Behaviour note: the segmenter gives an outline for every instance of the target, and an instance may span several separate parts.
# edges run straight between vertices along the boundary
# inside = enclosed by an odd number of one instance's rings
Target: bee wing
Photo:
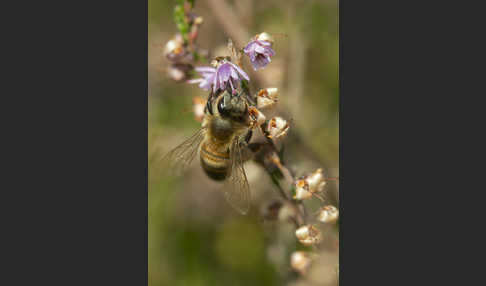
[[[228,201],[231,206],[239,212],[244,215],[248,212],[250,205],[250,198],[249,185],[244,168],[239,144],[239,140],[235,140],[232,146],[230,153],[231,162],[230,166],[229,175],[225,182],[224,191],[226,200]]]
[[[205,136],[206,132],[206,128],[202,128],[189,138],[175,148],[167,154],[161,159],[163,168],[163,175],[169,175],[178,176],[185,172],[190,165],[197,153],[200,145]]]

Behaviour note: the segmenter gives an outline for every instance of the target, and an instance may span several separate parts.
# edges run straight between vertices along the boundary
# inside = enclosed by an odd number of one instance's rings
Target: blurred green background
[[[292,272],[289,263],[290,252],[302,248],[295,239],[293,224],[263,220],[264,208],[279,196],[265,172],[252,161],[245,164],[252,195],[252,208],[249,215],[241,216],[230,208],[225,202],[219,185],[206,177],[196,162],[183,178],[169,182],[162,178],[157,156],[170,150],[201,127],[192,114],[192,100],[195,95],[207,98],[207,93],[194,85],[174,82],[167,77],[165,71],[169,63],[163,56],[163,45],[178,32],[172,18],[175,1],[149,0],[149,57],[149,114],[149,223],[148,227],[149,239],[149,285],[336,285],[336,266],[338,262],[338,227],[324,227],[325,240],[316,252],[320,254],[322,266],[303,278]],[[196,0],[194,11],[204,19],[197,42],[200,47],[210,50],[215,55],[224,51],[228,33],[214,14],[214,4],[219,2],[230,7],[236,23],[251,36],[264,31],[285,36],[277,36],[274,46],[276,54],[269,66],[258,73],[266,87],[278,87],[280,91],[279,114],[290,121],[290,130],[285,142],[286,164],[300,176],[322,167],[327,177],[339,177],[339,124],[338,120],[339,98],[338,65],[339,61],[338,0],[320,1],[298,1],[264,0],[228,1]],[[326,200],[338,207],[338,183],[330,182],[326,188]],[[309,210],[317,210],[319,201],[306,202]],[[245,62],[247,72],[250,66]]]

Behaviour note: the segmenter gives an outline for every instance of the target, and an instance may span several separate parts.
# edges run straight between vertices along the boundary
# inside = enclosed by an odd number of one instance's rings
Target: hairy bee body
[[[201,165],[206,174],[211,178],[218,181],[226,179],[230,170],[231,164],[230,152],[234,141],[248,132],[248,126],[246,122],[246,117],[239,115],[247,112],[247,103],[239,97],[232,101],[230,100],[231,96],[227,93],[223,93],[215,99],[213,104],[210,104],[207,108],[204,120],[202,125],[207,126],[207,132],[204,139],[201,144],[200,149],[200,159]]]
[[[243,165],[244,160],[242,155],[241,144],[244,140],[248,143],[251,138],[252,130],[248,100],[245,94],[238,94],[225,90],[215,94],[211,93],[207,101],[202,127],[194,134],[172,150],[161,159],[166,174],[180,175],[187,169],[199,151],[201,166],[209,178],[224,182],[223,188],[225,197],[232,207],[242,214],[246,214],[250,206],[250,195],[248,182]]]

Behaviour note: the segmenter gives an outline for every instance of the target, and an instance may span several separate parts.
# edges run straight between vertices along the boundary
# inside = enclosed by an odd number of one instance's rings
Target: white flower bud
[[[317,219],[322,222],[325,223],[333,223],[337,221],[339,214],[339,210],[335,207],[331,205],[329,205],[320,209],[317,215]]]
[[[250,106],[248,110],[250,118],[250,127],[260,126],[262,124],[266,121],[266,118],[262,112],[261,112],[256,108],[252,106]]]
[[[172,65],[167,68],[168,77],[175,81],[182,81],[186,79],[186,74],[183,69],[182,69],[178,66],[174,65]]]
[[[304,225],[296,230],[295,234],[301,244],[308,246],[313,245],[321,242],[322,238],[321,232],[316,228],[312,225]]]
[[[178,82],[186,80],[188,76],[188,72],[191,68],[191,66],[186,64],[180,63],[172,63],[167,69],[167,73],[169,78]]]
[[[194,19],[194,24],[199,25],[201,25],[204,21],[203,17],[199,16]]]
[[[292,269],[301,274],[301,275],[305,275],[311,265],[311,258],[309,253],[308,252],[300,251],[296,251],[292,253],[291,258],[291,262],[290,262]]]
[[[286,135],[288,131],[289,127],[289,126],[286,120],[280,117],[273,117],[268,123],[266,132],[267,131],[269,133],[268,137],[272,139],[274,139],[282,137]]]
[[[195,118],[196,121],[201,122],[202,122],[203,119],[205,114],[204,113],[205,106],[206,101],[201,97],[197,96],[193,98],[193,111]]]
[[[272,44],[274,43],[274,40],[273,36],[265,32],[263,32],[255,36],[255,39],[261,41],[266,41]]]
[[[183,45],[183,39],[179,34],[172,39],[168,41],[165,47],[164,53],[166,57],[170,58],[174,58],[183,54],[184,50]]]
[[[278,89],[276,88],[265,88],[267,89],[262,89],[258,92],[257,97],[257,107],[261,109],[274,107],[278,101]]]

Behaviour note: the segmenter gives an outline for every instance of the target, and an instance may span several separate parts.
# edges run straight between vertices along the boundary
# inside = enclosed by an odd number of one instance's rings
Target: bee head
[[[225,90],[220,97],[217,107],[219,113],[222,117],[231,119],[235,121],[244,122],[246,119],[248,111],[247,110],[247,104],[241,93],[237,94],[232,94]]]

